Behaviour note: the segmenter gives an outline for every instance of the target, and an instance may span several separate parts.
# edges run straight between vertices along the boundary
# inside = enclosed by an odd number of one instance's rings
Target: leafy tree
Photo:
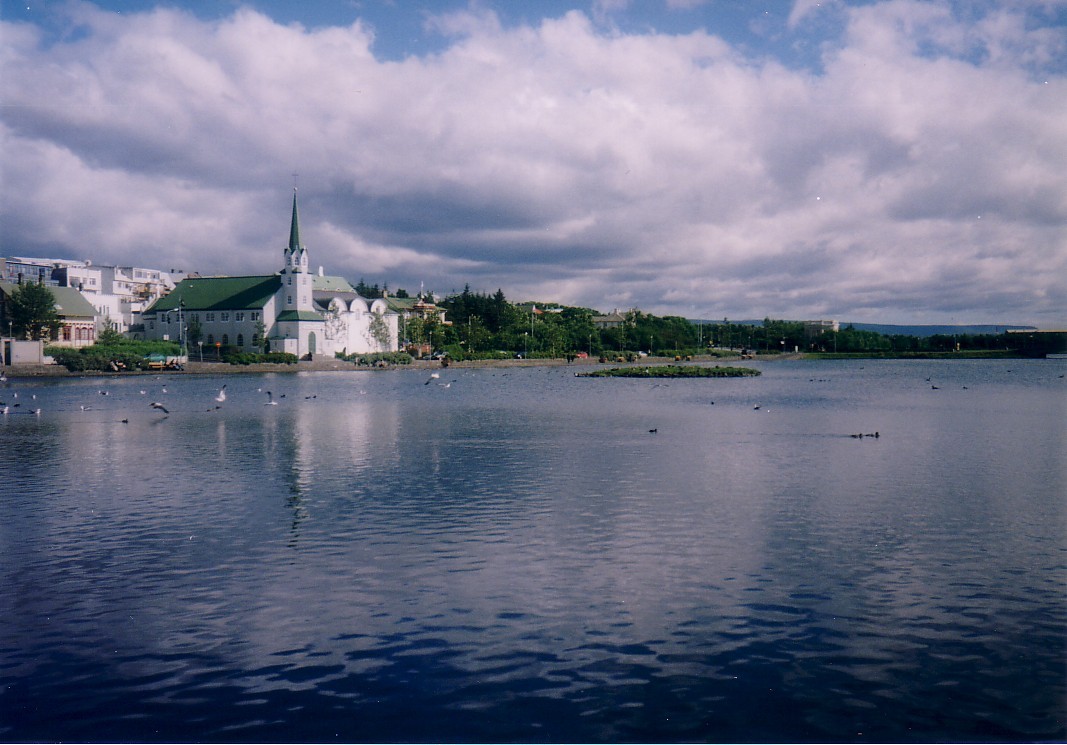
[[[24,337],[30,340],[48,340],[57,334],[62,324],[56,309],[56,299],[50,289],[42,284],[32,283],[25,283],[17,286],[8,298],[8,311],[14,335]]]

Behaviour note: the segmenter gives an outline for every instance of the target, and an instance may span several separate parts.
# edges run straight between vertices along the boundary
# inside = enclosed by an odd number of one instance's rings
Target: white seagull
[[[214,400],[219,403],[225,402],[226,398],[226,385],[223,385]]]
[[[265,405],[277,405],[277,401],[274,401],[273,396],[271,391],[266,391],[266,393],[268,397],[268,401]]]
[[[157,409],[161,411],[165,414],[169,414],[169,412],[164,405],[158,402],[152,402],[150,405],[151,408]]]
[[[424,384],[424,385],[428,385],[434,380],[439,378],[440,374],[436,372],[432,372],[434,373],[431,373],[430,377]]]

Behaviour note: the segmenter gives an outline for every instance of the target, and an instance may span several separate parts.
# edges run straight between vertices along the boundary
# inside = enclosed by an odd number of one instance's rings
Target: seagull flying
[[[266,393],[268,397],[268,403],[267,401],[265,405],[277,405],[277,401],[274,401],[273,396],[271,391],[266,391]]]
[[[223,385],[214,400],[219,403],[225,402],[226,398],[226,385]]]
[[[424,385],[428,385],[429,384],[434,380],[439,378],[440,377],[439,373],[435,372],[431,373],[430,377],[424,384]]]
[[[165,414],[169,414],[168,408],[167,410],[164,405],[158,402],[152,402],[150,405],[151,408],[157,409],[161,411]]]

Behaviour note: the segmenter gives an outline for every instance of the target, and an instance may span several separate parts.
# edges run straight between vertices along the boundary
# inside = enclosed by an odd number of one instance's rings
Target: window
[[[254,321],[258,321],[260,318],[260,313],[258,312],[252,312],[251,315],[251,320]]]
[[[213,334],[208,334],[207,339],[207,343],[209,346],[213,346],[215,344],[215,340]]]
[[[239,312],[235,313],[235,321],[239,322],[243,322],[245,319],[245,313],[243,312]]]
[[[237,336],[237,340],[236,342],[238,347],[244,347],[244,339],[243,334],[238,334]]]
[[[213,313],[206,313],[206,318],[204,319],[208,322],[212,322],[215,321],[215,314]]]
[[[229,339],[228,334],[223,334],[222,339],[222,345],[225,346],[229,346]]]
[[[225,322],[230,320],[229,319],[229,314],[228,312],[225,312],[221,313],[221,321]]]
[[[287,304],[292,305],[293,301],[293,299],[292,295],[288,295],[287,298]]]

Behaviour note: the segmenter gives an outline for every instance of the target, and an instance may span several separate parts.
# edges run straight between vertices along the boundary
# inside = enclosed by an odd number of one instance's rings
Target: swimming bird
[[[129,423],[129,419],[127,418],[123,418],[120,423],[127,424]]]
[[[755,406],[754,404],[754,410],[758,410],[762,407],[761,406],[760,404],[756,404]]]
[[[167,410],[164,405],[158,402],[152,402],[150,405],[151,408],[157,409],[161,411],[165,414],[169,414],[168,408]]]
[[[652,429],[648,429],[649,433],[653,433],[653,434],[658,432],[658,428],[654,428]]]
[[[265,405],[277,405],[277,401],[274,401],[273,396],[271,391],[266,391],[266,395],[268,396],[268,401]]]
[[[219,403],[225,402],[226,398],[226,385],[223,385],[216,396],[214,400]]]

